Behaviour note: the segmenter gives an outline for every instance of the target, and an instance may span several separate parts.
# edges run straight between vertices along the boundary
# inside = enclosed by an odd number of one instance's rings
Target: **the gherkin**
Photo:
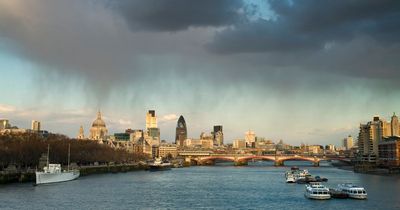
[[[183,116],[181,115],[178,120],[177,122],[176,133],[176,137],[175,141],[177,145],[178,146],[182,147],[184,146],[184,142],[187,138],[187,129],[185,120]]]

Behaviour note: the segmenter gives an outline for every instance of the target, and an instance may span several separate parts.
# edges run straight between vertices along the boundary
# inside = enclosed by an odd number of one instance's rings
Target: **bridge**
[[[214,165],[216,160],[220,160],[234,162],[235,165],[239,166],[248,164],[248,161],[255,160],[260,160],[273,161],[275,166],[283,166],[285,161],[307,161],[311,162],[315,166],[319,166],[320,161],[327,160],[338,160],[347,162],[348,161],[343,159],[337,158],[332,158],[312,156],[296,155],[266,155],[244,154],[214,154],[210,151],[201,151],[203,152],[194,151],[192,152],[186,151],[184,152],[180,152],[179,155],[185,157],[185,162],[189,163],[192,165]]]

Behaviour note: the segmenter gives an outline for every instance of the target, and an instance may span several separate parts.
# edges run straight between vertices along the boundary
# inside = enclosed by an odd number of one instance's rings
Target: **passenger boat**
[[[289,174],[286,178],[286,183],[295,183],[295,178],[293,174]]]
[[[339,184],[337,189],[347,194],[349,198],[358,199],[367,199],[367,195],[366,190],[362,187],[357,186],[350,183],[347,183],[343,184]]]
[[[149,164],[149,167],[150,171],[157,171],[166,170],[170,170],[172,166],[172,164],[168,162],[164,162],[163,163],[162,158],[156,158],[154,162]]]
[[[332,198],[335,198],[344,199],[349,197],[347,193],[342,192],[341,190],[337,189],[330,188],[329,191],[330,194]]]
[[[310,199],[321,200],[326,200],[331,198],[331,196],[329,193],[329,189],[323,185],[318,182],[311,182],[311,183],[306,185],[305,189],[306,189],[304,194],[305,196],[306,197]]]
[[[47,163],[45,167],[44,166],[43,171],[37,171],[35,172],[36,178],[36,185],[43,184],[62,182],[69,181],[76,179],[80,176],[80,171],[78,170],[70,170],[69,166],[70,158],[70,147],[69,145],[68,158],[68,166],[67,170],[62,171],[61,164],[50,164],[49,161],[49,154],[50,148],[48,145],[47,159]]]

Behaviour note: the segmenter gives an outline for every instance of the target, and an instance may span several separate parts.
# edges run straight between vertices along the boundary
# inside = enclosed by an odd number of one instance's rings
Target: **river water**
[[[236,167],[227,165],[181,168],[158,172],[140,171],[126,173],[93,175],[80,178],[74,181],[34,187],[30,184],[14,184],[0,186],[0,209],[308,209],[375,209],[400,209],[400,176],[384,176],[359,174],[329,166],[313,167],[301,162],[287,162],[285,167],[273,167],[270,162],[256,162],[244,167]],[[323,201],[308,200],[304,196],[304,185],[285,183],[284,172],[290,169],[290,165],[304,165],[299,168],[307,168],[311,174],[329,178],[326,186],[335,187],[338,183],[351,182],[365,187],[368,193],[368,200],[334,199]]]

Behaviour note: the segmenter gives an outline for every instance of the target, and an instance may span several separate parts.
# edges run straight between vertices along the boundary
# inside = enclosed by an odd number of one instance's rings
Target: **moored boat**
[[[349,197],[347,193],[342,192],[341,190],[331,188],[330,187],[329,192],[332,198],[337,198],[344,199]]]
[[[350,183],[347,183],[343,184],[339,184],[337,189],[347,194],[349,198],[358,199],[367,199],[367,194],[366,190],[362,187],[354,185]]]
[[[322,200],[326,200],[331,198],[331,196],[329,193],[329,189],[323,185],[318,182],[311,182],[311,183],[306,185],[305,188],[305,194],[304,192],[305,197],[310,198],[308,199]]]
[[[171,163],[162,161],[162,158],[156,158],[154,162],[149,164],[149,167],[150,171],[154,171],[169,170],[171,169],[172,165]]]
[[[295,179],[293,174],[289,174],[286,178],[286,183],[295,183]]]
[[[43,169],[43,171],[37,171],[35,172],[36,178],[36,185],[53,183],[69,181],[76,179],[80,176],[80,171],[78,170],[70,170],[69,166],[70,158],[70,148],[69,146],[68,157],[68,166],[67,170],[62,171],[61,164],[50,164],[49,161],[49,155],[50,147],[48,146],[47,160],[47,164],[46,165]]]

